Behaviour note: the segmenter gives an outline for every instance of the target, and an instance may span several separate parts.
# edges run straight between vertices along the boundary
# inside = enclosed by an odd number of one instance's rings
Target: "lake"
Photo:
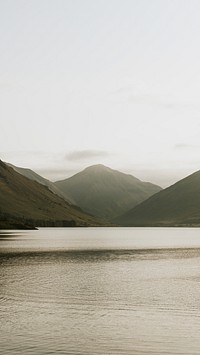
[[[141,354],[200,354],[200,228],[78,228],[42,228],[37,231],[1,231],[0,236],[0,355],[17,354],[23,355],[34,354],[83,354],[87,355],[104,354]]]

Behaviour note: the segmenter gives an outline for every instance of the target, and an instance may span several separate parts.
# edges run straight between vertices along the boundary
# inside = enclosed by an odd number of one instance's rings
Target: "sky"
[[[0,9],[0,159],[18,166],[30,168],[53,181],[66,178],[93,164],[102,164],[165,187],[200,169],[200,97],[200,0],[1,0]]]

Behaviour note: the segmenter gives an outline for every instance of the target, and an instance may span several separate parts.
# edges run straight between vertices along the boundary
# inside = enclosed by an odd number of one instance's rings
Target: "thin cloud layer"
[[[127,102],[131,103],[135,103],[145,105],[155,106],[166,109],[175,109],[173,110],[180,109],[187,109],[198,108],[198,106],[196,103],[188,102],[184,102],[180,101],[175,98],[169,98],[166,96],[146,95],[129,95],[128,99],[127,97]]]
[[[79,151],[73,151],[69,153],[66,155],[66,159],[69,161],[76,161],[85,160],[93,158],[101,157],[103,158],[108,156],[109,154],[109,153],[105,151],[95,150],[83,150]]]
[[[199,103],[195,100],[181,98],[176,95],[171,94],[171,95],[151,93],[147,89],[141,90],[141,86],[134,86],[128,85],[126,86],[122,86],[118,89],[110,93],[110,98],[112,98],[112,101],[119,103],[119,102],[124,103],[145,105],[146,106],[158,107],[169,110],[190,109],[199,109]]]
[[[186,144],[182,143],[183,144],[176,144],[174,147],[175,150],[180,149],[191,149],[197,147],[195,146],[190,144]]]

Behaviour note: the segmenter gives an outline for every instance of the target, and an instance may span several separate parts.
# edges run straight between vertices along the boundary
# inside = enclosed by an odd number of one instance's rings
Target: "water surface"
[[[0,233],[0,354],[102,354],[200,354],[200,229],[162,228],[63,228],[58,229],[41,229],[37,231],[8,231]]]

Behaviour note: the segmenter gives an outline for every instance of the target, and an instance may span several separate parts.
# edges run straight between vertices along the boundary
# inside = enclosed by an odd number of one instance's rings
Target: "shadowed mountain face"
[[[17,223],[22,225],[27,224],[41,226],[66,226],[75,225],[79,226],[86,225],[98,225],[98,222],[80,210],[72,206],[64,200],[52,192],[46,187],[19,174],[6,164],[0,161],[0,227],[11,227]]]
[[[111,169],[102,165],[95,165],[85,169],[85,170],[69,178],[55,183],[56,187],[62,192],[64,196],[69,197],[72,202],[80,207],[85,211],[92,214],[92,215],[108,219],[112,218],[128,210],[141,202],[162,189],[159,186],[144,182],[132,176]]]
[[[115,219],[115,223],[125,226],[191,226],[200,226],[200,171],[199,171],[183,179],[166,189],[159,192],[131,210]]]

